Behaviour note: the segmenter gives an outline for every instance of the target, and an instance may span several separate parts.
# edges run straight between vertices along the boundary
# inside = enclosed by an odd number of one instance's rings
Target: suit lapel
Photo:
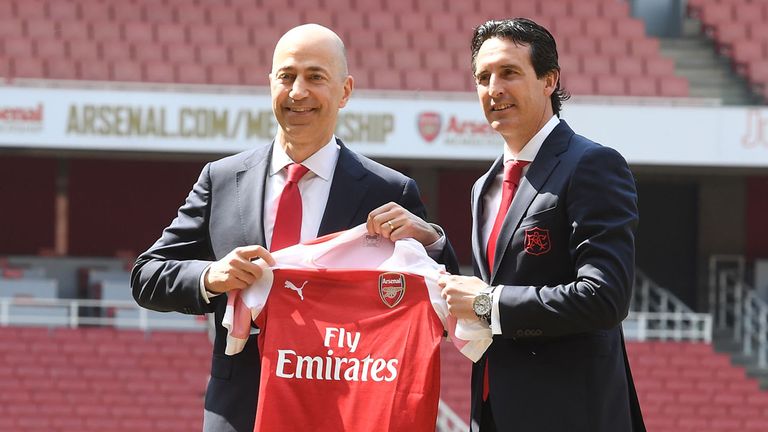
[[[243,167],[236,175],[237,202],[243,237],[243,245],[266,245],[263,224],[263,212],[265,185],[268,170],[271,159],[272,144],[255,150],[251,156],[245,161]]]
[[[573,132],[563,120],[544,141],[537,155],[531,164],[526,174],[521,180],[520,184],[503,223],[496,246],[494,267],[489,280],[493,281],[513,235],[519,226],[528,208],[549,177],[552,172],[559,163],[559,155],[566,150]]]
[[[475,185],[476,189],[473,194],[472,211],[473,228],[472,226],[472,248],[475,261],[478,265],[483,280],[488,280],[489,272],[487,262],[486,245],[482,244],[482,224],[485,211],[483,197],[488,188],[493,181],[503,165],[503,156],[496,160],[489,170],[483,176],[479,178]]]
[[[320,236],[350,228],[353,222],[368,188],[368,184],[363,180],[367,172],[353,152],[346,148],[342,141],[337,138],[337,142],[340,146],[340,151],[333,177],[329,195],[325,210],[319,229],[318,236]]]

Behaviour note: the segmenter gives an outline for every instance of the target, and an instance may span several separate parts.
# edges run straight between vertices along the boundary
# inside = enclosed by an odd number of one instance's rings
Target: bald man
[[[293,163],[302,165],[308,170],[297,183],[301,196],[302,211],[300,242],[365,223],[369,231],[394,240],[409,237],[419,240],[431,255],[454,273],[458,270],[455,255],[439,228],[424,221],[425,212],[415,181],[349,150],[334,134],[339,110],[345,106],[353,91],[354,79],[348,74],[344,45],[334,32],[320,25],[308,24],[289,30],[277,43],[269,76],[273,111],[279,126],[273,143],[207,164],[176,217],[152,246],[138,258],[132,272],[131,283],[134,297],[140,306],[159,311],[173,311],[189,314],[215,313],[216,328],[210,377],[205,399],[204,431],[253,431],[259,388],[260,359],[256,340],[246,343],[245,350],[234,356],[224,355],[227,330],[220,325],[226,304],[226,292],[244,288],[261,277],[260,267],[252,261],[262,259],[272,265],[273,236],[279,200],[287,181],[287,167]],[[258,330],[252,329],[251,340]]]

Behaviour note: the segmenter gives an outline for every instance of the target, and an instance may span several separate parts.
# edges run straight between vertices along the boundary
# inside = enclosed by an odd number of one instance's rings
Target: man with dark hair
[[[460,318],[484,320],[491,328],[495,338],[485,357],[473,366],[471,431],[628,432],[645,431],[625,351],[621,323],[628,313],[634,276],[635,231],[638,221],[636,185],[625,160],[615,151],[578,135],[559,117],[561,103],[569,97],[561,87],[556,42],[547,30],[529,19],[516,19],[486,22],[475,30],[472,41],[472,63],[479,99],[488,123],[505,139],[503,154],[473,186],[471,201],[473,220],[472,242],[475,277],[445,275],[440,282],[451,313]]]
[[[392,239],[413,238],[424,244],[430,255],[450,268],[457,268],[455,256],[442,233],[422,219],[425,213],[415,182],[411,179],[349,150],[334,134],[339,110],[345,106],[353,90],[353,78],[348,73],[344,46],[340,38],[329,29],[313,23],[294,28],[281,37],[275,48],[270,79],[272,106],[279,127],[274,142],[207,164],[176,218],[163,232],[159,240],[138,258],[130,277],[134,297],[141,306],[160,311],[175,311],[188,314],[215,313],[216,334],[209,382],[205,397],[204,430],[219,432],[253,432],[258,398],[260,359],[257,341],[252,340],[241,353],[225,356],[227,330],[221,325],[227,302],[226,292],[245,288],[262,277],[262,269],[255,260],[262,259],[271,265],[275,263],[270,252],[327,234],[366,223],[368,231]],[[252,329],[250,339],[255,339],[256,329]]]

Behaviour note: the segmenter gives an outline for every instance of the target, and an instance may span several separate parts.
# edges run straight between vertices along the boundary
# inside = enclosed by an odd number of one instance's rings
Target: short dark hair
[[[555,70],[560,71],[556,42],[553,36],[547,29],[533,21],[525,18],[513,18],[502,20],[490,20],[477,27],[474,31],[471,46],[471,63],[473,75],[475,71],[477,53],[486,40],[494,37],[529,46],[532,65],[538,79]],[[554,114],[559,116],[562,102],[570,98],[570,94],[562,87],[559,78],[555,90],[551,96],[552,107]]]

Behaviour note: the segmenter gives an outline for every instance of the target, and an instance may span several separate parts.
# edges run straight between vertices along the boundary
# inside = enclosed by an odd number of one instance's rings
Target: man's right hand
[[[230,291],[234,289],[244,289],[262,277],[263,269],[258,263],[254,262],[258,259],[262,259],[270,266],[275,265],[275,261],[269,251],[261,246],[252,245],[254,246],[245,246],[236,248],[221,259],[211,264],[204,277],[204,281],[205,289],[212,293],[222,293]]]

